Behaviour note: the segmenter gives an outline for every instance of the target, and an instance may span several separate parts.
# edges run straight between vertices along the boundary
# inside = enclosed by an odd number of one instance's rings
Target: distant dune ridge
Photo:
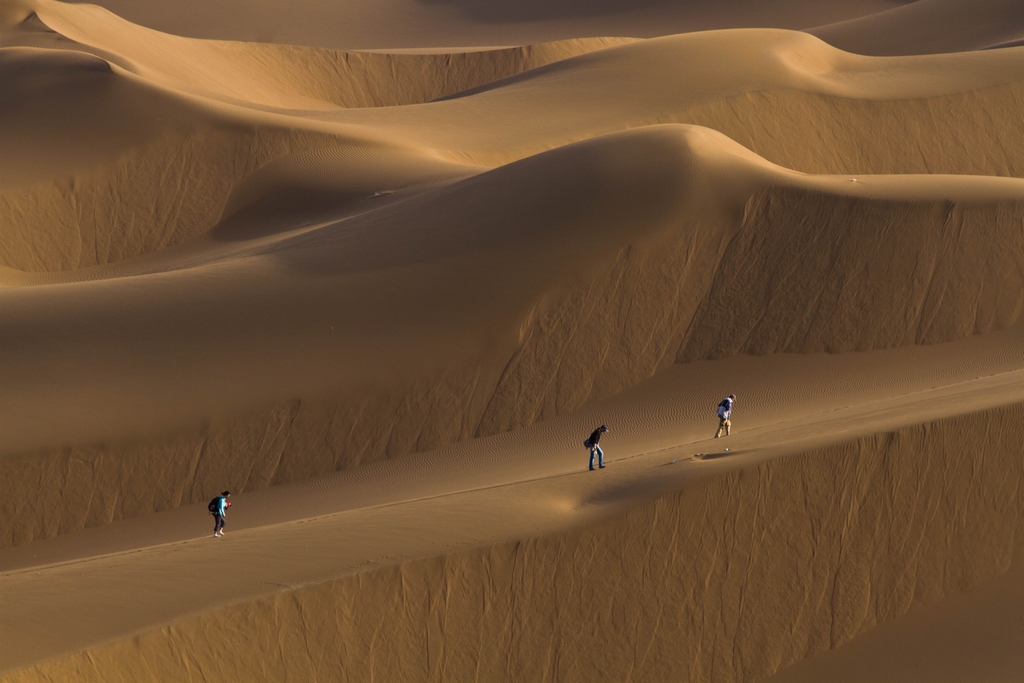
[[[312,21],[303,2],[278,28],[309,46],[230,41],[264,29],[227,6],[181,7],[182,17],[142,2],[124,19],[100,7],[41,0],[0,0],[0,478],[0,676],[5,680],[594,680],[813,680],[842,668],[876,678],[886,654],[870,636],[880,624],[908,644],[951,633],[958,615],[1020,604],[1008,578],[1021,572],[1021,407],[1024,403],[1024,53],[1024,19],[1015,2],[858,2],[830,13],[791,1],[769,15],[758,3],[728,2],[702,13],[664,3],[527,3],[517,9],[397,0],[364,9],[380,27],[353,51]],[[965,651],[982,681],[1023,673],[1014,637]],[[204,503],[224,488],[234,491],[225,539],[206,539]],[[609,423],[607,471],[587,474],[581,440],[598,424]],[[733,437],[714,442],[714,404],[730,391],[738,395]],[[357,3],[324,13],[324,23],[348,16]],[[614,25],[621,37],[594,37],[593,29]]]
[[[839,48],[864,54],[885,55],[917,54],[937,52],[951,52],[986,49],[1016,43],[1024,39],[1024,8],[1018,3],[1001,0],[981,0],[971,3],[963,3],[956,0],[921,0],[911,3],[902,3],[884,12],[869,14],[813,29],[811,32]]]

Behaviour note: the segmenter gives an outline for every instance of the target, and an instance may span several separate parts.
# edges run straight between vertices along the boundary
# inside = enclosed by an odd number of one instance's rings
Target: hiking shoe
[[[601,469],[603,469],[607,466],[603,465],[600,465],[599,468]]]

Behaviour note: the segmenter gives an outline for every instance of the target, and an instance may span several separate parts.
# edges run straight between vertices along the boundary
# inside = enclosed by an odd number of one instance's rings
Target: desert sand
[[[950,0],[756,3],[492,2],[190,3],[0,1],[0,681],[1001,681],[1024,679],[1024,146],[1024,16],[1017,2]],[[232,491],[226,536],[214,539],[206,503],[224,488]],[[603,422],[608,468],[590,473],[582,440]],[[716,402],[737,394],[732,435],[714,440]]]

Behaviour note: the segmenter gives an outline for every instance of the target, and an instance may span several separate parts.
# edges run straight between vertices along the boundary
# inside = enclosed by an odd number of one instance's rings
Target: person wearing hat
[[[605,468],[603,450],[599,446],[599,442],[602,434],[608,431],[607,425],[602,425],[594,430],[590,436],[584,443],[585,447],[589,448],[590,452],[589,470],[593,471],[595,468],[594,466],[595,454],[598,456],[599,468]]]
[[[720,421],[718,429],[715,434],[714,438],[718,438],[724,434],[726,436],[730,435],[731,422],[730,421],[733,404],[736,398],[734,394],[731,394],[725,398],[718,404],[716,412]]]

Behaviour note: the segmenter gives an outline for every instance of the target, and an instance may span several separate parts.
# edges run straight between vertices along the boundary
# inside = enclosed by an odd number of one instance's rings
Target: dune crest
[[[281,591],[279,595],[183,620],[167,628],[8,675],[6,681],[34,681],[65,677],[80,680],[125,681],[157,671],[188,681],[197,666],[208,675],[277,676],[285,670],[335,679],[467,677],[482,669],[501,679],[560,680],[564,678],[639,675],[646,679],[759,680],[810,654],[841,645],[865,630],[1000,575],[1022,552],[1015,542],[1024,503],[1015,485],[1024,474],[1015,456],[1022,414],[1018,405],[842,444],[711,479],[636,510],[621,519],[560,535],[424,559],[319,585]],[[979,438],[989,443],[987,455],[964,459],[962,454]],[[267,649],[301,653],[275,663],[262,654]],[[609,594],[641,597],[604,610]],[[432,639],[417,637],[426,623]]]
[[[687,35],[627,44],[565,60],[574,53],[612,45],[615,41],[535,48],[539,56],[493,65],[500,53],[474,52],[459,56],[377,55],[384,62],[284,75],[235,60],[220,44],[177,38],[138,28],[142,35],[120,40],[124,21],[89,8],[39,2],[39,15],[76,38],[15,31],[3,59],[7,73],[44,74],[45,89],[8,111],[5,130],[20,132],[1,176],[2,266],[31,272],[65,271],[122,261],[202,236],[230,217],[229,196],[272,160],[293,167],[276,185],[288,190],[286,216],[299,204],[314,206],[277,230],[335,217],[370,199],[466,175],[601,134],[656,123],[690,123],[720,130],[769,161],[808,173],[956,173],[1020,175],[1021,126],[1014,125],[1023,72],[1013,49],[962,58],[944,55],[896,59],[887,70],[875,60],[842,53],[807,35],[780,31],[732,31]],[[371,98],[351,105],[380,104],[373,92],[410,91],[404,84],[410,79],[435,89],[398,105],[461,92],[460,97],[416,107],[340,108],[322,91],[328,85]],[[51,129],[73,134],[76,129],[91,132],[71,156],[63,154],[68,138],[50,135]],[[96,23],[111,35],[97,41],[70,19]],[[700,56],[712,50],[729,56],[711,69],[702,66]],[[432,59],[434,66],[391,64],[391,60]],[[80,73],[61,66],[69,58],[89,67]],[[285,68],[286,60],[268,57],[274,68]],[[632,75],[656,64],[642,81]],[[296,64],[309,62],[297,47]],[[499,78],[481,91],[470,87]],[[531,68],[513,79],[497,77]],[[502,122],[497,136],[489,121]],[[351,168],[368,170],[355,179]]]
[[[821,3],[660,3],[357,1],[324,8],[315,27],[305,0],[281,8],[259,0],[232,26],[233,0],[177,5],[174,11],[225,14],[172,36],[165,7],[136,2],[139,24],[97,6],[42,0],[0,0],[0,482],[0,677],[4,680],[316,680],[760,680],[834,670],[879,671],[879,638],[950,640],[956,610],[1005,620],[1016,599],[1005,585],[1024,568],[1019,542],[1024,338],[1024,47],[953,52],[1016,42],[1017,6],[1004,0]],[[223,490],[233,491],[226,537],[211,538],[206,502]],[[603,423],[607,468],[588,472],[583,439]],[[735,393],[732,433],[717,440],[715,404]],[[965,663],[1013,647],[1010,639],[960,653]],[[240,42],[269,16],[277,16],[281,34]],[[944,52],[879,58],[846,52],[825,41],[867,52]],[[380,19],[379,32],[351,44],[361,25]],[[954,16],[963,30],[939,35]]]
[[[1024,187],[1017,179],[842,177],[806,176],[775,167],[717,133],[696,127],[659,125],[563,147],[326,225],[215,246],[205,258],[186,252],[181,263],[145,261],[110,278],[28,290],[34,309],[10,312],[2,324],[48,344],[8,345],[10,398],[1,399],[6,414],[18,417],[6,440],[7,454],[41,453],[10,467],[63,471],[72,452],[98,465],[93,444],[120,443],[93,477],[151,490],[170,446],[174,462],[203,461],[174,496],[124,498],[114,509],[89,495],[41,525],[35,506],[51,496],[32,487],[12,496],[9,538],[26,540],[112,519],[197,501],[218,480],[253,489],[521,427],[562,415],[642,382],[670,364],[745,354],[858,351],[947,342],[1011,328],[1019,319],[1024,298],[1021,239]],[[290,416],[331,446],[308,451],[308,436],[283,446],[258,447],[258,462],[236,471],[238,440],[264,439],[260,421],[289,405]],[[41,391],[39,382],[60,357],[73,353],[96,360],[64,369],[61,382]],[[135,377],[140,366],[173,375],[157,396]],[[132,309],[133,344],[125,345],[122,327],[94,325]],[[80,292],[74,307],[78,328],[68,328],[66,291]],[[197,324],[220,343],[189,344]],[[255,371],[271,355],[280,358],[274,374]],[[176,442],[160,437],[184,430],[190,437]],[[261,283],[269,272],[280,273],[271,289]],[[240,425],[224,433],[210,422]],[[373,424],[389,424],[386,439]],[[41,430],[43,416],[58,426]],[[453,331],[479,329],[475,338]]]
[[[894,0],[851,0],[841,3],[809,3],[804,0],[779,0],[768,6],[743,0],[723,0],[714,4],[696,3],[677,4],[646,0],[524,0],[514,3],[449,0],[362,0],[328,5],[310,0],[296,0],[284,6],[271,0],[258,0],[242,7],[229,0],[184,0],[175,7],[155,3],[118,0],[102,0],[98,4],[133,23],[181,36],[251,42],[307,45],[327,48],[368,50],[423,49],[443,50],[455,46],[521,45],[591,36],[623,35],[647,38],[661,35],[731,27],[772,27],[796,29],[827,24],[892,8]]]
[[[1011,0],[983,0],[965,3],[961,0],[919,0],[886,11],[870,14],[813,29],[809,32],[842,49],[863,54],[880,55],[896,55],[967,51],[998,47],[1024,39],[1024,8]]]

